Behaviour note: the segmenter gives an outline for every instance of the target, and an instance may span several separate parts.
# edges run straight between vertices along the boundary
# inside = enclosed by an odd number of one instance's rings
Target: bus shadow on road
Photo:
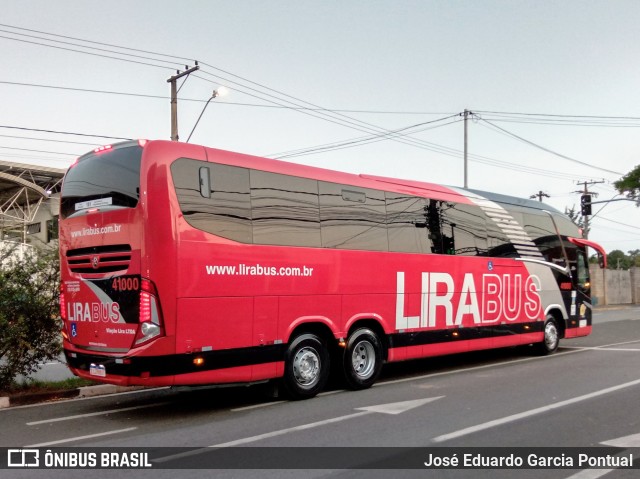
[[[119,405],[128,406],[155,401],[162,401],[162,405],[139,413],[148,419],[150,415],[157,414],[159,418],[166,418],[167,413],[172,413],[181,418],[188,417],[202,417],[218,412],[265,406],[290,400],[278,379],[255,384],[239,384],[204,386],[183,386],[159,390],[154,395],[150,389],[145,397],[133,398]],[[402,380],[449,372],[464,369],[496,365],[525,358],[532,358],[536,356],[535,350],[527,345],[516,347],[479,351],[427,358],[417,359],[385,364],[378,382]],[[325,388],[324,393],[349,392],[339,370],[334,370]]]

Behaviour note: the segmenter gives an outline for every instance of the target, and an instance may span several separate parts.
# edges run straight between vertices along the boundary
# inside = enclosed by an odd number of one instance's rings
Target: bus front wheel
[[[553,315],[547,315],[544,326],[544,330],[543,341],[538,344],[538,352],[544,355],[552,354],[558,349],[560,337],[560,334],[557,321]]]
[[[355,390],[368,388],[375,382],[381,371],[383,360],[383,354],[380,340],[375,332],[367,328],[361,328],[353,332],[348,339],[345,352],[343,365],[345,378],[347,383],[350,388]]]
[[[285,359],[284,386],[291,397],[295,399],[305,399],[313,397],[319,393],[325,385],[329,375],[329,354],[322,340],[314,334],[301,334],[293,339],[287,350]]]

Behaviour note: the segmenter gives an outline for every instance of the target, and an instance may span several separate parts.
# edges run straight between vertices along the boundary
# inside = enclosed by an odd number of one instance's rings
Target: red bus
[[[61,288],[64,349],[69,366],[76,375],[112,384],[158,386],[261,382],[280,377],[291,397],[311,398],[324,388],[330,370],[340,371],[351,389],[367,388],[376,381],[383,363],[483,349],[533,344],[546,354],[556,351],[560,339],[588,335],[593,327],[586,247],[603,252],[598,245],[580,238],[578,229],[565,215],[542,203],[490,193],[398,179],[344,173],[176,142],[139,140],[100,148],[79,158],[65,176],[61,198],[60,227]]]

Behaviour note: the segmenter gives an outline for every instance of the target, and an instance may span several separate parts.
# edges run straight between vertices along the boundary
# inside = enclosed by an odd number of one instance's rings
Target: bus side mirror
[[[606,256],[600,253],[598,253],[598,263],[600,268],[602,269],[606,268]]]

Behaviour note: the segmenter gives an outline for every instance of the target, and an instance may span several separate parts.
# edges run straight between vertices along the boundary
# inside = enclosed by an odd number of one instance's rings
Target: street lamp
[[[215,98],[220,97],[227,95],[229,91],[227,87],[222,86],[217,88],[217,89],[213,91],[211,97],[207,101],[194,126],[186,141],[188,143],[198,124],[211,100]]]

